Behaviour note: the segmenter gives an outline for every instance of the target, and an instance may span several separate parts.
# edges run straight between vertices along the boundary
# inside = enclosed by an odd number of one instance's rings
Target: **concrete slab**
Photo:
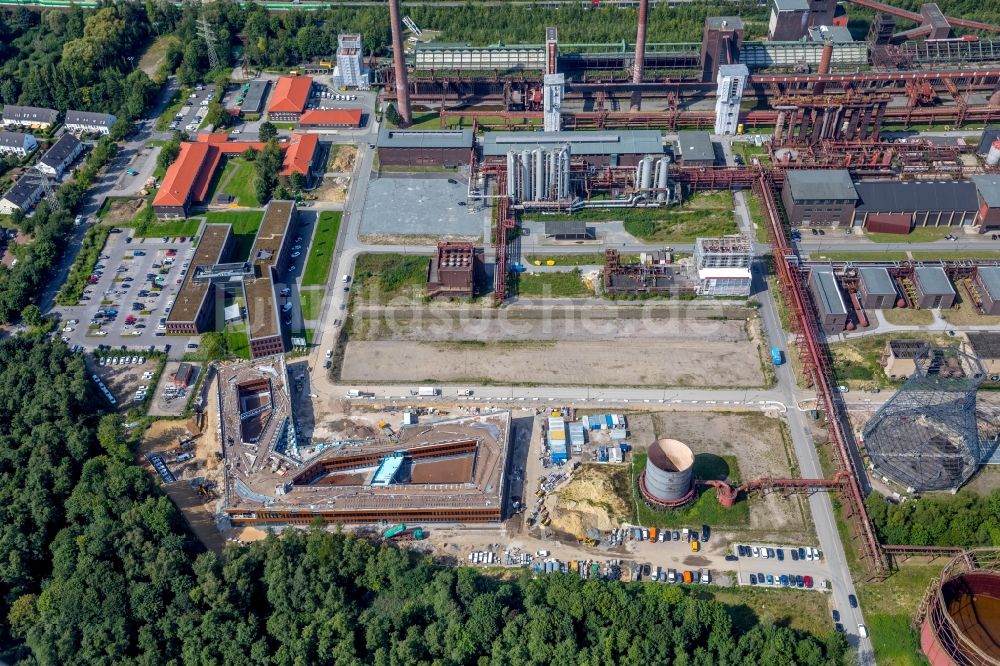
[[[467,186],[464,182],[441,173],[440,177],[384,177],[370,181],[367,191],[360,230],[361,236],[433,236],[482,238],[484,223],[488,225],[489,209],[473,212],[470,206],[465,206]]]

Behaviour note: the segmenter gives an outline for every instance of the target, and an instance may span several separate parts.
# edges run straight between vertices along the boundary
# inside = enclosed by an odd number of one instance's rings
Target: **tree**
[[[28,326],[37,327],[41,325],[43,320],[43,315],[41,310],[37,304],[28,304],[21,312],[21,318]]]
[[[259,127],[259,136],[261,141],[266,142],[277,137],[277,129],[274,124],[269,121],[264,121]]]
[[[305,188],[306,184],[306,178],[300,173],[296,172],[292,172],[289,179],[292,188],[297,191],[300,191]]]
[[[161,147],[160,153],[157,157],[157,166],[162,170],[167,169],[178,157],[180,150],[181,138],[179,134],[175,134],[172,140],[167,144]]]
[[[282,160],[280,148],[277,140],[272,137],[258,157],[255,163],[256,176],[255,185],[255,193],[259,202],[264,205],[271,199],[278,182],[278,175],[281,168]]]

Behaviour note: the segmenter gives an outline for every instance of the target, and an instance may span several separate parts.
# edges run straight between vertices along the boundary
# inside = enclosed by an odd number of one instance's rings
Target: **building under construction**
[[[753,249],[751,241],[741,236],[717,238],[696,238],[693,260],[698,277],[697,294],[704,296],[749,296],[751,292]]]
[[[389,437],[319,443],[298,441],[292,413],[287,371],[280,356],[268,361],[219,367],[218,396],[225,479],[225,512],[234,525],[312,524],[317,519],[327,523],[359,524],[385,522],[498,522],[505,516],[510,412],[497,412],[405,427]]]

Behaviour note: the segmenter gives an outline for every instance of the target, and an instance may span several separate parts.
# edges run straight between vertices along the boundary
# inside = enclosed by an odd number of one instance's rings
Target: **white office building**
[[[335,84],[339,87],[355,87],[367,84],[367,72],[362,61],[362,39],[360,34],[340,34],[338,38],[338,48],[336,54],[336,66],[334,74]]]
[[[718,68],[717,85],[715,135],[736,135],[739,123],[740,106],[749,76],[748,68],[743,64],[723,65]]]

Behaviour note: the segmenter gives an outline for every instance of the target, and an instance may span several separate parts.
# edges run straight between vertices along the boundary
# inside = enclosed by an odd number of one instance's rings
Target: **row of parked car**
[[[786,574],[777,575],[759,573],[750,575],[750,586],[763,585],[812,589],[814,585],[812,577],[808,575]]]
[[[776,559],[783,562],[785,558],[785,553],[783,548],[776,548],[761,546],[756,546],[736,544],[736,552],[738,557],[751,557],[765,559]],[[813,547],[793,547],[789,549],[789,553],[793,561],[817,561],[821,559],[821,554],[819,550]]]

